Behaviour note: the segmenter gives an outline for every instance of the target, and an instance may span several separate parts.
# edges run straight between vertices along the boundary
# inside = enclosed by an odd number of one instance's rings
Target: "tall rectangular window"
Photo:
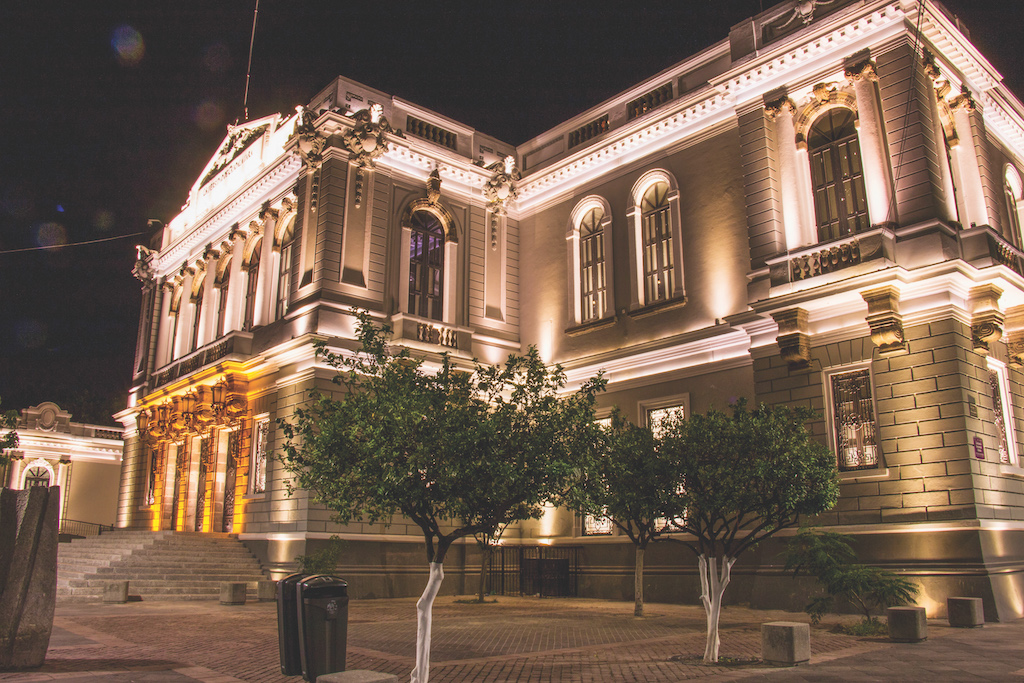
[[[278,296],[276,308],[276,319],[282,318],[288,307],[291,282],[292,243],[290,242],[282,247],[280,265],[278,285]]]
[[[603,315],[606,308],[605,301],[606,294],[605,271],[604,236],[602,222],[604,218],[604,208],[596,208],[589,211],[580,222],[580,267],[581,321],[586,322],[598,319]]]
[[[226,328],[226,315],[229,291],[228,281],[225,279],[219,288],[217,319],[215,334],[218,338],[229,332]]]
[[[268,416],[256,420],[253,433],[253,441],[250,468],[250,489],[253,494],[264,493],[266,489],[267,461],[267,446],[270,421]]]
[[[1017,464],[1017,458],[1015,438],[1012,420],[1009,385],[1005,369],[1001,364],[989,359],[988,364],[988,377],[989,389],[992,401],[993,417],[997,433],[999,461],[1004,464]]]
[[[870,371],[866,368],[830,375],[831,409],[831,422],[839,469],[845,471],[878,468],[880,463],[880,450],[877,430]]]

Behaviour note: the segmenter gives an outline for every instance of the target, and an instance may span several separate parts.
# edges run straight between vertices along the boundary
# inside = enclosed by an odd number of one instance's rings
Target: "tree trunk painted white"
[[[716,663],[718,659],[720,642],[719,635],[719,621],[722,603],[722,597],[731,577],[731,570],[736,558],[724,557],[720,575],[717,566],[717,558],[713,557],[709,558],[702,554],[698,558],[700,579],[702,592],[701,601],[705,609],[707,626],[707,635],[706,646],[703,663]]]
[[[442,563],[432,562],[430,565],[428,582],[417,604],[417,623],[416,664],[411,675],[411,683],[427,683],[429,675],[429,664],[431,632],[432,605],[441,585],[444,576]]]
[[[635,577],[634,596],[635,600],[634,611],[634,616],[638,617],[643,616],[644,610],[643,582],[644,560],[645,549],[635,545]]]

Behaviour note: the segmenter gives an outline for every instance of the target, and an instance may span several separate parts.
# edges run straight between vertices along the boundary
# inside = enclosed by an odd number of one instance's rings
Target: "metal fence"
[[[577,596],[581,546],[497,546],[492,549],[489,577],[489,589],[491,593],[505,595],[537,595],[543,597],[573,597]]]
[[[114,527],[109,525],[103,525],[95,523],[64,519],[60,521],[59,534],[76,537],[84,537],[97,536],[101,534],[105,531],[112,531]]]

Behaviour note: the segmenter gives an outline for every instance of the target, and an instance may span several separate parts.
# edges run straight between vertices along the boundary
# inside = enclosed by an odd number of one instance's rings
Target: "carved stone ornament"
[[[295,108],[297,114],[294,134],[299,136],[298,149],[301,160],[310,168],[318,168],[322,161],[323,150],[326,144],[326,139],[317,132],[314,124],[315,120],[313,113],[300,105]]]
[[[429,176],[426,184],[428,201],[433,205],[437,205],[440,199],[441,180],[438,168],[435,168]]]
[[[994,285],[989,284],[970,289],[969,302],[972,311],[971,322],[971,332],[974,351],[983,355],[987,355],[991,345],[1002,337],[1004,321],[1004,316],[997,306],[1002,290]]]
[[[969,112],[976,111],[977,107],[976,101],[973,99],[971,91],[965,85],[961,87],[961,93],[949,101],[949,107],[953,110],[963,109]]]
[[[509,155],[502,160],[494,163],[487,167],[493,174],[484,186],[483,191],[490,205],[492,213],[491,218],[490,234],[491,250],[497,250],[499,238],[500,217],[506,213],[506,205],[518,199],[518,192],[517,181],[521,179],[521,174],[516,166],[514,157]]]
[[[771,314],[779,328],[777,339],[782,359],[793,369],[806,367],[810,361],[810,348],[808,330],[808,315],[805,309],[795,308]]]
[[[922,66],[925,73],[934,81],[935,81],[941,77],[941,72],[937,64],[934,54],[925,48],[922,58]]]
[[[145,285],[150,285],[154,283],[155,279],[155,270],[153,264],[156,252],[142,245],[136,245],[137,255],[137,259],[132,270],[132,274]]]
[[[819,9],[829,9],[843,0],[798,0],[791,9],[774,20],[767,27],[769,35],[776,37],[788,32],[809,24],[814,20],[815,11]]]
[[[874,82],[878,81],[875,64],[872,60],[868,59],[846,68],[844,74],[846,79],[852,83],[861,80],[865,80]]]
[[[898,289],[890,286],[861,293],[868,306],[868,313],[866,320],[871,330],[871,340],[879,350],[879,354],[883,357],[904,353],[908,351],[905,339],[902,318],[898,311],[899,295]]]
[[[374,160],[388,151],[387,136],[395,132],[384,115],[381,104],[373,104],[369,110],[364,109],[355,113],[352,117],[356,122],[355,126],[343,134],[344,142],[353,156],[353,161],[360,166],[373,166]]]
[[[212,385],[200,385],[183,395],[175,396],[161,404],[142,409],[136,416],[139,433],[149,441],[165,441],[178,442],[185,434],[202,434],[212,428],[232,425],[245,415],[248,406],[245,391],[245,385],[228,378]]]
[[[765,113],[769,120],[774,121],[778,118],[780,114],[787,112],[794,115],[796,111],[796,106],[793,100],[786,95],[780,98],[769,102],[765,102],[764,107]]]

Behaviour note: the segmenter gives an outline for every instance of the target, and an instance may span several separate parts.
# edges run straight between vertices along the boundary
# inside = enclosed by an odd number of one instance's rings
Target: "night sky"
[[[53,400],[82,421],[112,423],[110,414],[124,407],[137,333],[140,288],[130,273],[137,243],[144,242],[147,219],[169,220],[181,209],[189,189],[226,133],[225,124],[241,120],[254,0],[79,0],[63,2],[8,0],[0,4],[0,306],[0,397],[6,410]],[[724,38],[732,25],[777,3],[773,0],[678,0],[655,2],[489,2],[398,2],[331,0],[260,0],[248,102],[249,118],[293,110],[340,74],[436,111],[512,144],[518,144]],[[1024,3],[989,0],[950,0],[945,3],[970,28],[974,40],[1017,94],[1024,93],[1020,30]],[[28,250],[54,244],[73,245],[53,250]]]

